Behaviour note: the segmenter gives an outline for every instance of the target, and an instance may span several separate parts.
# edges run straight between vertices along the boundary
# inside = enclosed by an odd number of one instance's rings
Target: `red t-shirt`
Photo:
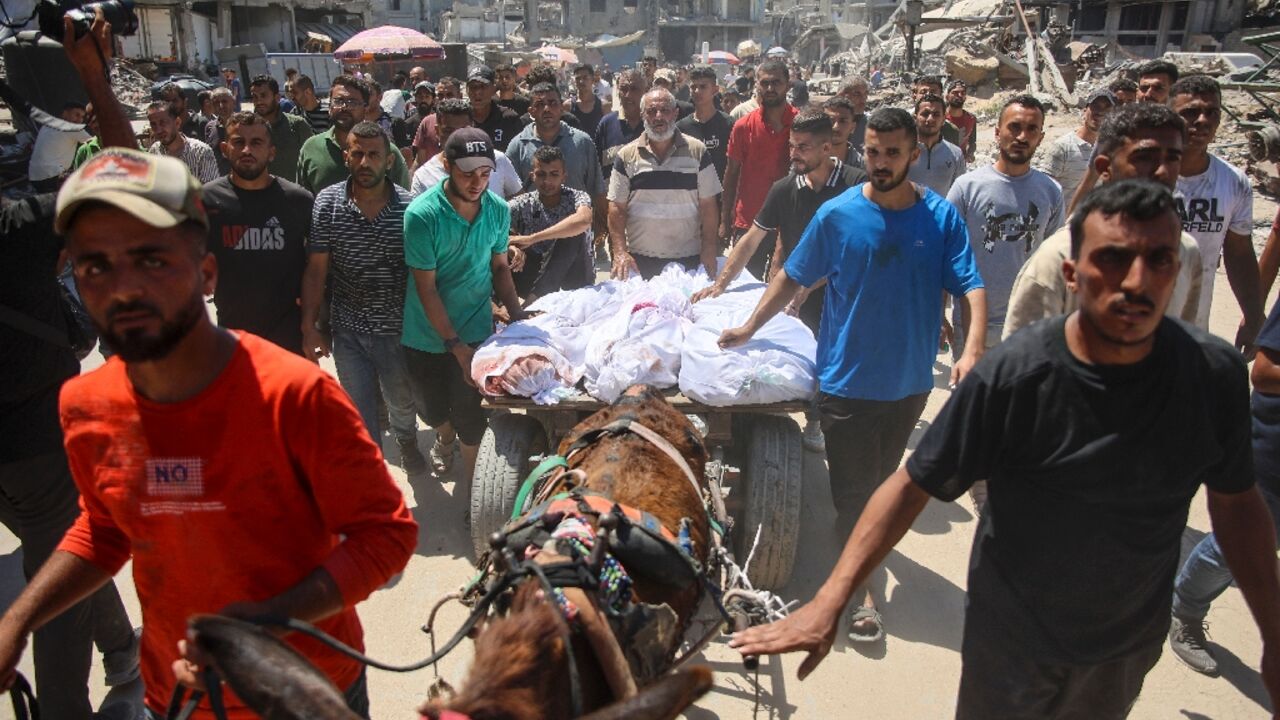
[[[747,228],[751,226],[773,184],[787,173],[789,162],[789,135],[793,120],[798,111],[787,103],[784,110],[782,128],[776,132],[770,129],[764,118],[764,107],[757,108],[733,125],[728,144],[727,157],[738,162],[742,167],[737,186],[734,225],[738,228]]]
[[[70,466],[81,495],[82,512],[59,546],[114,575],[132,555],[134,580],[143,615],[141,666],[149,709],[163,715],[175,683],[171,669],[190,614],[215,612],[235,601],[263,601],[297,584],[317,567],[326,567],[342,593],[347,609],[316,624],[346,644],[362,648],[362,630],[353,607],[403,568],[416,547],[417,527],[360,417],[337,382],[313,364],[249,333],[242,333],[231,361],[206,389],[186,401],[160,404],[138,396],[126,374],[124,362],[114,358],[100,369],[66,382],[61,392],[61,419]],[[342,690],[350,687],[361,668],[310,639],[288,639]],[[230,718],[256,718],[229,692],[226,697]]]
[[[946,120],[951,122],[956,127],[959,132],[959,146],[963,152],[967,154],[971,137],[976,130],[977,120],[976,116],[962,109],[959,118],[947,115]]]
[[[438,118],[437,114],[433,112],[423,119],[418,126],[413,143],[415,150],[426,150],[428,159],[441,151],[441,147],[439,141],[437,128]]]

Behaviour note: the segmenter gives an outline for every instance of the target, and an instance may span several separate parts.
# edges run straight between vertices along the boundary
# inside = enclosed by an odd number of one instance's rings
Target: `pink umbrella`
[[[444,49],[441,45],[426,35],[411,29],[397,26],[387,25],[364,30],[354,35],[334,52],[334,57],[340,61],[367,62],[375,60],[399,58],[428,59],[441,59],[445,57]]]
[[[578,64],[578,59],[574,51],[549,45],[541,47],[536,51],[542,58],[550,62],[555,62],[573,64]]]
[[[709,64],[726,64],[737,65],[741,63],[740,59],[732,53],[725,51],[712,51],[707,54]],[[693,57],[701,59],[701,53],[697,53]]]

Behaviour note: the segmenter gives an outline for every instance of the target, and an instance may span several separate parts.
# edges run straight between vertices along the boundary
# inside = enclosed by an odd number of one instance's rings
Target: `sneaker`
[[[825,439],[819,422],[815,420],[811,419],[807,421],[803,431],[802,442],[804,448],[808,451],[818,453],[825,452]]]
[[[140,642],[141,628],[134,628],[131,644],[124,648],[103,654],[103,663],[105,675],[105,684],[110,687],[116,687],[130,683],[139,678],[140,674]]]
[[[427,461],[421,453],[416,442],[416,438],[407,440],[396,439],[401,458],[401,466],[407,475],[414,476],[424,474],[427,470]]]
[[[1208,648],[1207,633],[1207,624],[1202,620],[1184,620],[1173,615],[1169,634],[1170,646],[1176,656],[1186,665],[1197,672],[1211,676],[1218,676],[1218,662]]]

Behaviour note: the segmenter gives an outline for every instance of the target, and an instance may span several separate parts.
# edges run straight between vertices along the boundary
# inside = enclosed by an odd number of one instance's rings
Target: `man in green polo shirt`
[[[337,183],[346,181],[350,174],[344,156],[348,134],[353,126],[363,118],[370,95],[369,85],[349,75],[341,75],[334,78],[331,83],[329,113],[333,124],[329,129],[308,139],[302,144],[297,163],[297,183],[313,193]],[[410,187],[410,176],[403,157],[397,152],[388,178],[401,187]]]
[[[274,159],[268,164],[268,173],[288,180],[297,176],[299,154],[304,142],[314,134],[307,120],[300,116],[283,112],[280,106],[279,82],[271,76],[263,74],[252,78],[250,92],[255,113],[266,121],[270,128],[275,152]]]
[[[496,165],[493,143],[485,132],[474,127],[455,130],[446,142],[442,159],[449,176],[414,199],[404,213],[405,253],[410,275],[405,302],[402,338],[417,408],[437,434],[431,453],[432,467],[438,475],[450,470],[455,445],[460,441],[466,482],[472,477],[480,440],[486,427],[480,396],[470,375],[474,348],[490,336],[494,327],[490,297],[496,295],[509,312],[512,323],[525,318],[511,275],[507,254],[510,217],[506,203],[487,189],[489,177]]]

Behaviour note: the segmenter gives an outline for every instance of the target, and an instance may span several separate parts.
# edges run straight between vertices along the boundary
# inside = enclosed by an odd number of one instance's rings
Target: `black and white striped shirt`
[[[393,184],[392,198],[372,222],[364,216],[351,198],[350,179],[325,188],[316,195],[308,251],[329,253],[330,284],[332,288],[331,323],[335,329],[364,334],[388,335],[401,333],[408,270],[405,262],[403,218],[405,210],[412,198],[407,190]]]

